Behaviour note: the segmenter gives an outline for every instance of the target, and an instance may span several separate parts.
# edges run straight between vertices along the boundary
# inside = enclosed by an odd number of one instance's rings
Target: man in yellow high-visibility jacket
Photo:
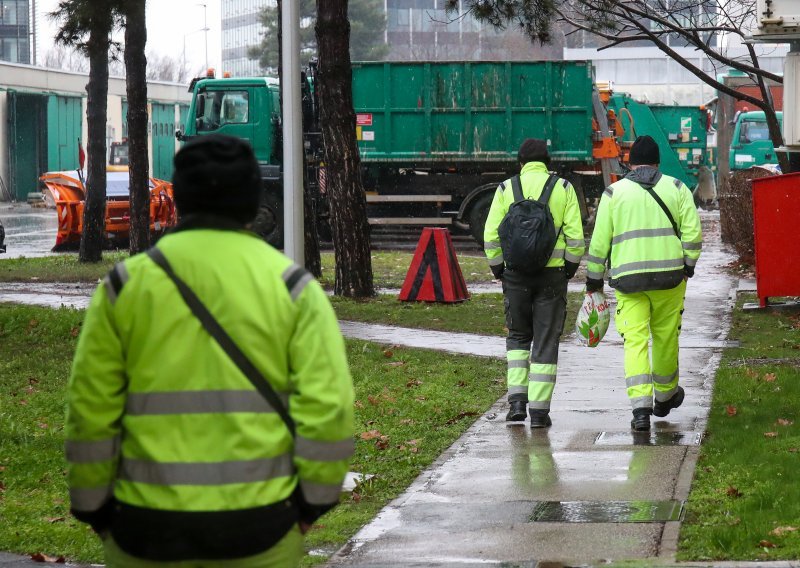
[[[559,338],[562,333],[566,314],[567,282],[575,273],[585,249],[585,244],[579,205],[574,188],[567,180],[557,179],[547,204],[557,234],[554,249],[544,268],[534,274],[522,272],[512,267],[506,267],[499,235],[499,227],[515,200],[511,179],[507,180],[497,188],[485,225],[484,238],[485,253],[494,276],[502,280],[508,336],[506,342],[508,370],[507,376],[509,411],[506,417],[507,421],[523,421],[530,413],[530,428],[545,428],[551,425],[550,406],[556,381]],[[550,176],[547,165],[549,161],[546,141],[538,139],[526,139],[519,148],[518,157],[521,168],[519,178],[523,196],[527,199],[539,199]]]
[[[93,296],[78,343],[69,384],[66,447],[71,508],[75,517],[89,524],[103,538],[107,567],[172,566],[265,567],[298,565],[303,556],[303,534],[318,517],[337,503],[353,446],[353,391],[342,336],[325,292],[310,274],[244,228],[256,215],[262,190],[258,163],[244,140],[211,134],[186,144],[175,157],[174,192],[181,222],[156,245],[179,278],[186,283],[278,397],[273,404],[266,397],[210,335],[181,296],[175,282],[145,253],[119,262]],[[277,410],[285,408],[292,420],[283,421]]]
[[[610,284],[617,292],[616,326],[624,341],[626,387],[633,411],[632,430],[649,431],[651,413],[662,418],[684,401],[684,390],[678,383],[678,342],[687,279],[692,277],[701,251],[702,239],[700,221],[690,190],[680,181],[659,172],[660,155],[658,145],[650,136],[640,136],[630,149],[631,173],[605,190],[599,205],[587,263],[587,292],[602,290],[606,263],[610,260]],[[652,365],[648,352],[652,336]]]

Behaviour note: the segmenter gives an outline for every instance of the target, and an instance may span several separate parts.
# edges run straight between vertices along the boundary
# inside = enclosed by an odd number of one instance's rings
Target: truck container
[[[606,182],[593,152],[600,137],[597,126],[607,117],[596,117],[605,110],[596,101],[591,63],[583,61],[552,61],[544,62],[374,62],[353,64],[352,80],[357,137],[371,225],[444,225],[470,232],[481,243],[485,219],[497,185],[520,170],[516,153],[522,141],[529,136],[548,140],[552,170],[571,181],[580,195],[599,196]],[[181,139],[214,132],[233,135],[250,140],[261,167],[266,192],[254,228],[275,245],[282,245],[282,173],[280,149],[280,113],[277,82],[263,78],[202,79],[195,82],[186,133],[177,133]],[[316,129],[318,118],[313,65],[303,76],[304,126],[312,159],[321,160],[321,153],[313,154],[320,137]],[[324,180],[324,170],[310,178]],[[318,188],[324,193],[324,182]]]

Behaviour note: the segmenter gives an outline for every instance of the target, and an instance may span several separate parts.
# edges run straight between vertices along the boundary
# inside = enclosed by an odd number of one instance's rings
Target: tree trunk
[[[87,47],[90,63],[89,81],[86,88],[87,92],[88,161],[82,232],[78,259],[82,262],[99,262],[102,258],[102,252],[105,230],[106,194],[106,137],[107,101],[109,70],[108,53],[110,29],[91,29]]]
[[[130,194],[130,251],[132,255],[143,251],[149,248],[150,234],[150,208],[148,144],[147,128],[148,122],[147,99],[146,64],[145,48],[147,36],[145,24],[145,0],[128,0],[125,4],[125,54],[128,112],[127,118],[128,124]]]
[[[355,134],[355,115],[353,106],[349,41],[348,0],[317,0],[317,12],[316,33],[319,57],[318,79],[321,125],[326,168],[336,266],[334,294],[349,297],[366,297],[374,295],[373,279],[371,263],[369,227],[366,212],[366,201],[361,178],[361,167]]]

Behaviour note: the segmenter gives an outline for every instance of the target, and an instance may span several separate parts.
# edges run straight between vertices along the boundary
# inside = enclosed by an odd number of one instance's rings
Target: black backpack
[[[538,200],[526,199],[523,194],[519,176],[518,175],[511,178],[514,201],[499,226],[498,232],[504,260],[507,268],[520,272],[532,274],[544,268],[551,256],[556,245],[557,235],[552,215],[547,205],[558,177],[553,175],[549,176]]]

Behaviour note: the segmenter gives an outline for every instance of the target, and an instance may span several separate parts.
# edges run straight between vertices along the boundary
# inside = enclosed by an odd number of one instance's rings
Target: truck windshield
[[[197,131],[212,131],[218,129],[226,124],[240,124],[248,122],[249,112],[249,100],[247,91],[227,91],[208,91],[200,94],[204,99],[204,104],[196,106],[198,111],[196,118]]]
[[[741,125],[739,140],[739,144],[744,144],[759,141],[770,140],[769,132],[766,122],[744,121]]]

